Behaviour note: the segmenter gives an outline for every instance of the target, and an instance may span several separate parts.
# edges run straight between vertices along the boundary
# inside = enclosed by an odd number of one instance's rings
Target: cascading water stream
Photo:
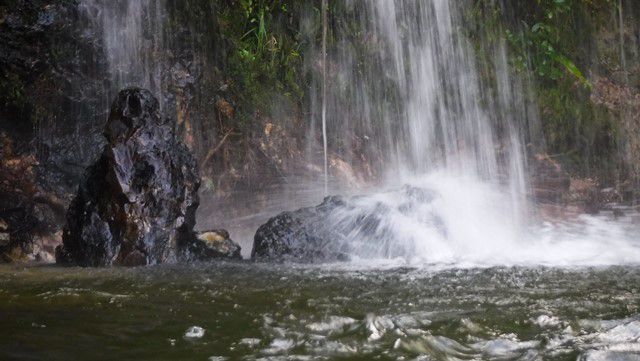
[[[335,69],[328,97],[331,137],[348,149],[350,134],[362,134],[374,140],[370,152],[380,151],[386,180],[380,191],[353,198],[332,212],[326,221],[340,240],[340,250],[357,259],[400,258],[421,263],[456,264],[600,264],[634,262],[640,258],[640,249],[633,242],[629,224],[603,226],[602,219],[585,216],[570,222],[542,223],[533,216],[527,197],[529,193],[523,144],[526,130],[535,128],[536,118],[528,109],[523,81],[510,73],[504,40],[487,45],[491,52],[489,72],[481,73],[458,6],[466,6],[443,0],[408,1],[403,0],[385,1],[348,1],[345,18],[360,23],[363,35],[354,38],[351,27],[333,34],[339,44],[327,61]]]
[[[485,180],[501,180],[504,176],[520,172],[520,167],[512,167],[502,157],[518,157],[522,152],[518,138],[519,125],[511,119],[505,119],[504,115],[511,115],[512,109],[502,109],[514,100],[508,89],[491,89],[490,84],[482,83],[474,60],[475,56],[465,36],[457,6],[445,1],[371,1],[367,2],[349,2],[350,12],[361,25],[364,36],[354,38],[347,28],[345,33],[338,32],[334,35],[340,40],[339,50],[332,54],[329,61],[337,68],[330,94],[332,107],[330,116],[338,129],[334,135],[349,134],[346,130],[358,133],[369,133],[377,139],[376,147],[384,151],[386,171],[411,176],[441,169],[460,174],[473,174]],[[511,80],[504,66],[496,70],[497,78]],[[493,100],[492,90],[502,97],[489,107],[484,104]],[[501,54],[505,50],[497,47],[496,52]],[[501,145],[503,153],[497,152]]]
[[[522,104],[507,68],[504,44],[494,50],[503,57],[496,57],[495,84],[486,84],[481,81],[470,45],[461,30],[463,26],[456,6],[448,1],[353,1],[348,5],[365,32],[365,48],[358,48],[359,39],[350,38],[351,34],[335,34],[342,42],[342,51],[334,53],[328,61],[337,65],[338,70],[330,90],[332,126],[337,134],[372,133],[385,159],[383,172],[389,186],[418,181],[418,186],[456,184],[467,189],[440,186],[438,192],[465,193],[468,206],[468,213],[481,217],[475,225],[442,218],[437,209],[429,209],[430,216],[405,210],[400,212],[403,219],[392,217],[378,225],[386,235],[383,246],[366,249],[366,235],[354,231],[349,242],[364,243],[359,251],[353,246],[354,253],[369,257],[403,255],[384,251],[391,248],[407,250],[405,255],[434,254],[435,240],[427,235],[431,231],[439,233],[431,220],[436,219],[449,229],[449,242],[458,242],[459,251],[466,247],[464,242],[477,242],[475,234],[487,233],[489,224],[503,224],[492,230],[501,234],[501,248],[508,238],[516,238],[526,211],[526,186],[521,141],[520,127],[514,114]],[[345,129],[346,117],[361,114],[361,122]],[[406,229],[399,235],[393,222],[409,222],[415,229]],[[337,222],[343,224],[354,222],[343,213]],[[380,195],[372,195],[372,212],[382,200],[374,201]],[[363,72],[359,65],[362,60],[370,63]],[[465,219],[464,214],[450,214],[452,218]],[[363,60],[355,49],[367,53]],[[451,249],[446,253],[453,257],[457,250]],[[492,91],[500,95],[494,101]],[[446,199],[448,195],[440,193],[439,198]],[[404,197],[402,191],[393,196]],[[432,206],[413,204],[419,208]],[[470,189],[482,193],[469,193]]]
[[[324,171],[324,191],[326,196],[328,192],[328,169],[327,128],[326,121],[327,81],[326,75],[327,61],[327,51],[326,49],[328,21],[327,16],[327,6],[328,8],[327,0],[323,0],[322,3],[322,60],[322,108],[321,112],[322,122],[323,151]]]
[[[80,8],[89,23],[86,31],[94,32],[101,39],[104,52],[106,56],[112,91],[116,91],[127,86],[139,86],[149,89],[155,94],[161,94],[163,82],[159,55],[163,45],[163,18],[165,11],[164,0],[137,0],[133,1],[111,0],[80,0]],[[160,95],[159,99],[161,108],[164,99]]]
[[[626,73],[627,68],[625,56],[624,51],[624,24],[623,7],[622,0],[618,0],[618,20],[620,44],[620,61],[625,78],[628,81]]]

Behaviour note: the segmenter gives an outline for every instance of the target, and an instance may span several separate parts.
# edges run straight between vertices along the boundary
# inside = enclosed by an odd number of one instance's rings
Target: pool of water
[[[364,267],[349,264],[312,266],[252,264],[248,262],[153,267],[129,269],[87,269],[40,266],[24,267],[6,266],[0,267],[0,360],[134,359],[175,360],[303,360],[310,359],[451,360],[455,359],[640,360],[640,267],[555,268],[525,267],[450,269],[388,265]]]

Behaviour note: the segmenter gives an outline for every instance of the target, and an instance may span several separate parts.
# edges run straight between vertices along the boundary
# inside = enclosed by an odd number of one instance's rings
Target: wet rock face
[[[159,113],[158,101],[149,91],[137,88],[129,88],[120,92],[113,104],[104,133],[108,141],[98,161],[89,167],[67,214],[67,221],[63,236],[63,246],[57,249],[56,258],[58,263],[86,266],[122,265],[128,266],[175,262],[181,258],[186,248],[194,239],[195,214],[198,203],[199,176],[194,158],[184,145],[177,140],[170,125],[164,122]]]
[[[38,186],[60,198],[65,198],[65,209],[68,204],[66,194],[74,192],[83,170],[97,157],[99,148],[96,144],[102,145],[101,129],[104,124],[104,100],[111,87],[106,80],[107,65],[100,40],[94,34],[84,31],[84,20],[78,10],[79,1],[53,0],[0,0],[0,129],[13,139],[19,154],[31,153],[39,163],[34,168]]]
[[[284,212],[270,219],[258,229],[255,235],[251,258],[260,261],[289,261],[307,263],[347,260],[346,254],[341,252],[338,241],[342,238],[341,234],[327,223],[327,219],[333,211],[346,205],[341,197],[326,197],[320,206],[304,208],[290,212]]]
[[[35,169],[39,164],[33,155],[15,154],[13,141],[4,133],[0,131],[0,263],[35,260],[43,259],[37,255],[53,250],[55,243],[53,235],[57,230],[58,224],[63,222],[66,210],[61,200],[54,195],[45,191],[37,184]]]
[[[532,174],[532,178],[533,194],[535,199],[542,202],[550,202],[561,203],[570,186],[570,178],[568,173],[561,167],[559,163],[555,161],[547,155],[543,154],[536,154],[532,160],[533,165]]]

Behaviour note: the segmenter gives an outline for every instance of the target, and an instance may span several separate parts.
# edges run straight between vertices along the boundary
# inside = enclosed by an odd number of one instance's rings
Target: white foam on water
[[[357,322],[355,319],[348,317],[334,316],[330,316],[322,322],[317,322],[311,323],[306,326],[310,331],[321,333],[327,333],[329,334],[342,331],[344,328]]]
[[[263,350],[263,353],[272,355],[282,353],[287,351],[291,349],[296,346],[296,342],[291,339],[287,339],[277,338],[272,341],[267,349]]]
[[[472,348],[490,358],[516,358],[521,355],[524,351],[538,347],[540,343],[539,341],[520,341],[515,337],[507,334],[508,337],[499,337],[497,339],[479,342],[471,345]]]
[[[561,324],[561,322],[558,318],[554,316],[545,315],[541,315],[536,318],[531,320],[532,322],[542,328],[553,327],[557,326]]]
[[[368,341],[376,341],[382,338],[389,330],[394,330],[395,326],[391,319],[385,316],[376,316],[372,314],[366,315],[365,324],[366,328],[368,332]]]
[[[256,347],[261,343],[261,339],[257,338],[244,338],[239,341],[240,346],[241,345],[243,345],[251,348],[255,348]]]
[[[203,337],[205,333],[205,329],[199,326],[190,326],[186,331],[184,335],[185,338],[190,339],[198,339]]]
[[[599,335],[598,339],[604,342],[611,343],[618,343],[625,342],[635,343],[640,342],[640,321],[633,321],[626,324],[618,325],[607,331]]]
[[[636,236],[640,233],[640,228],[630,218],[615,220],[600,216],[581,215],[570,219],[554,221],[541,221],[530,215],[526,221],[515,215],[522,211],[510,202],[512,195],[499,185],[482,181],[474,177],[436,173],[415,179],[405,186],[349,199],[347,206],[336,209],[326,221],[344,236],[343,247],[352,258],[352,265],[389,267],[428,265],[434,267],[480,267],[497,265],[599,266],[640,263],[640,242]]]

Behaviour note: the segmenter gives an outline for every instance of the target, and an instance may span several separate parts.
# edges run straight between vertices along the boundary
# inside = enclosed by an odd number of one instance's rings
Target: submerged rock
[[[187,248],[194,240],[195,214],[198,202],[199,177],[195,160],[183,143],[176,139],[172,127],[161,118],[157,99],[147,89],[129,88],[120,92],[112,105],[110,114],[104,133],[108,142],[97,162],[88,168],[75,198],[68,209],[63,237],[63,245],[56,250],[57,263],[90,266],[121,265],[130,266],[174,262],[182,259]]]
[[[195,260],[222,259],[241,260],[241,247],[230,238],[228,231],[224,230],[212,230],[198,233],[195,240],[191,243],[189,247],[191,258]]]

